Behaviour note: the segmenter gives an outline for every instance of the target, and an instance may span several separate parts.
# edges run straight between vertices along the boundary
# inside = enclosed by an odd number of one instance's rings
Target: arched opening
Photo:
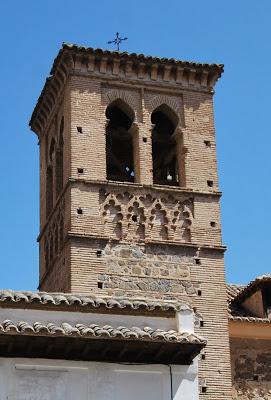
[[[64,123],[64,119],[62,116],[60,127],[59,139],[58,146],[56,153],[55,175],[56,189],[56,198],[58,197],[62,190],[63,186],[63,143],[64,145],[63,138]]]
[[[167,106],[163,104],[157,108],[152,112],[151,119],[152,124],[154,125],[152,135],[152,149],[153,171],[153,182],[156,184],[178,186],[179,181],[178,172],[177,152],[176,139],[174,134],[178,123],[178,118],[174,112]]]
[[[53,175],[52,168],[50,165],[47,169],[46,174],[46,216],[48,217],[53,207]]]
[[[49,157],[49,161],[51,162],[53,161],[53,157],[55,150],[55,141],[53,137],[50,144]]]
[[[46,237],[45,242],[44,248],[45,262],[45,266],[46,272],[49,268],[49,257],[50,259],[49,252],[49,247],[48,240]]]
[[[112,180],[134,182],[134,174],[133,139],[130,129],[134,119],[134,112],[130,108],[130,107],[120,100],[117,100],[109,105],[106,111],[106,117],[108,120],[106,131],[106,153],[107,175],[107,179]]]

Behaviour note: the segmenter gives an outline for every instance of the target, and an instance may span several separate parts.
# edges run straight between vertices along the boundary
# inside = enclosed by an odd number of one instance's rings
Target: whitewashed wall
[[[171,383],[169,367],[164,365],[126,365],[109,363],[81,362],[35,359],[14,359],[0,358],[0,400],[103,400],[146,400],[171,400]],[[173,395],[174,400],[198,400],[197,360],[191,366],[172,366],[172,373]]]

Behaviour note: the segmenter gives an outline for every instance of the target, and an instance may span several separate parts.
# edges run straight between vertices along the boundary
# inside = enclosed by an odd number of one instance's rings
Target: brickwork
[[[230,343],[231,353],[233,388],[233,399],[247,400],[258,399],[269,400],[271,397],[271,349],[269,340],[231,338]]]
[[[220,217],[213,109],[213,86],[219,75],[217,66],[201,66],[185,64],[185,68],[174,64],[141,62],[136,59],[132,64],[124,57],[114,55],[97,58],[95,54],[81,54],[78,49],[70,57],[67,49],[66,58],[60,54],[53,68],[54,81],[48,84],[35,110],[32,120],[32,128],[39,134],[41,155],[41,224],[40,245],[41,251],[40,286],[43,291],[70,291],[76,293],[122,296],[137,296],[158,299],[183,299],[194,308],[197,318],[196,331],[207,339],[208,343],[199,365],[201,398],[208,400],[225,400],[230,398],[231,388],[225,282]],[[107,166],[106,131],[109,122],[105,112],[111,104],[119,104],[132,115],[129,133],[133,138],[134,182],[107,181]],[[174,130],[170,140],[176,144],[176,152],[178,183],[173,185],[170,177],[167,185],[153,185],[153,163],[152,142],[155,127],[152,122],[152,114],[159,108],[175,121]],[[46,215],[46,202],[48,198],[46,183],[46,172],[51,162],[55,169],[54,157],[50,160],[50,147],[53,138],[57,144],[60,120],[64,120],[63,142],[63,188],[60,196],[56,196],[56,186],[53,179],[53,201],[51,213]],[[41,108],[45,108],[54,82],[58,89],[53,97],[51,109],[46,108],[42,119]]]

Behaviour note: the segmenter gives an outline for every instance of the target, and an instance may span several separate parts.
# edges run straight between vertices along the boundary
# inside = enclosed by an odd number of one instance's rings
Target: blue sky
[[[107,43],[117,30],[130,39],[122,45],[122,50],[187,60],[225,64],[225,73],[216,88],[215,108],[220,187],[223,192],[222,204],[223,242],[229,247],[226,256],[227,281],[244,283],[257,275],[270,271],[271,222],[270,153],[271,140],[270,136],[271,80],[270,68],[271,60],[271,1],[234,0],[221,1],[213,0],[196,0],[192,2],[180,0],[124,1],[59,0],[54,1],[15,0],[1,3],[0,19],[1,41],[0,85],[1,89],[0,108],[1,143],[0,150],[1,207],[0,236],[1,259],[0,268],[0,288],[36,289],[38,281],[38,247],[36,240],[39,228],[39,188],[38,171],[39,167],[37,137],[28,128],[29,119],[52,63],[63,41],[94,47],[111,48]]]

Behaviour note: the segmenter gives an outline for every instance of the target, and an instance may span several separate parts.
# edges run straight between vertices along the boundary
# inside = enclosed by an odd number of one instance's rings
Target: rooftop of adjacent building
[[[264,322],[271,323],[271,274],[265,274],[255,278],[246,285],[230,284],[227,285],[229,319],[237,321],[256,322]]]

